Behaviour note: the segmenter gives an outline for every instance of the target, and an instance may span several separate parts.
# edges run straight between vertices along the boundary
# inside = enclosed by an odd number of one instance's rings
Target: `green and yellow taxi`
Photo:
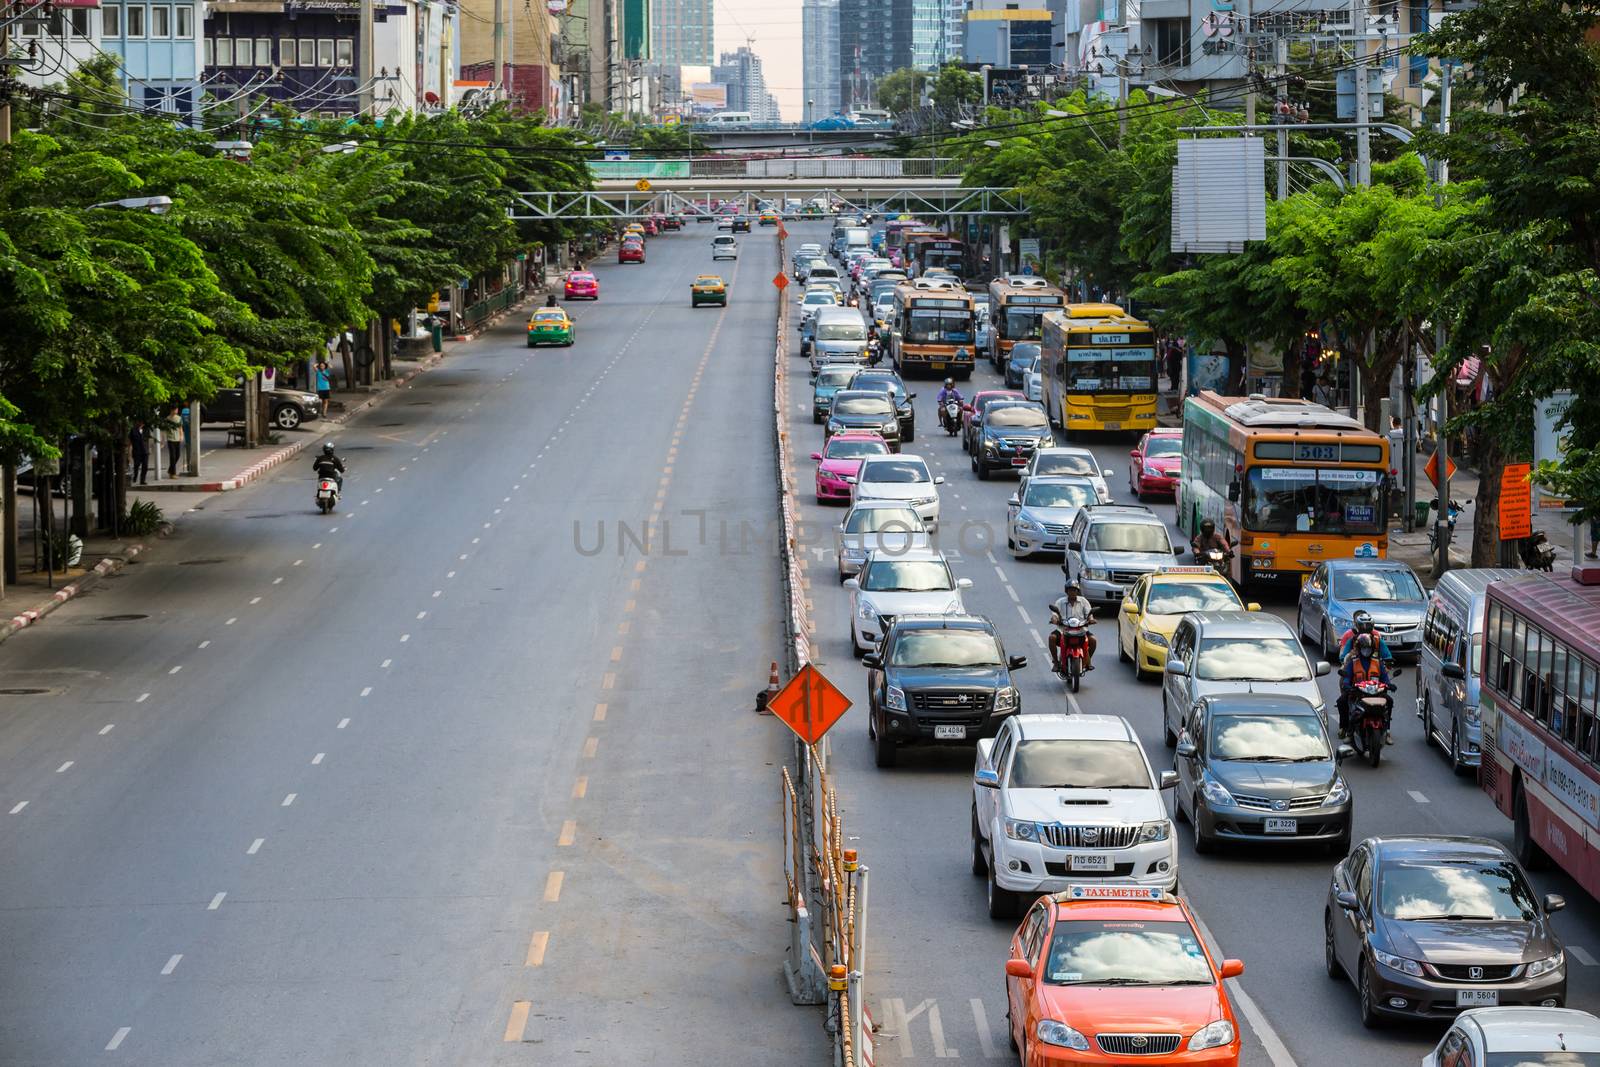
[[[1117,614],[1117,635],[1119,660],[1133,663],[1136,675],[1141,679],[1164,672],[1173,633],[1185,614],[1198,611],[1260,611],[1257,603],[1244,604],[1230,582],[1210,568],[1201,566],[1172,566],[1144,575],[1138,579],[1122,602]]]
[[[574,340],[574,323],[564,310],[558,307],[543,307],[535,311],[528,322],[527,331],[527,347],[549,344],[572,345]]]
[[[762,211],[759,217],[759,224],[763,226],[776,226],[779,222],[779,216],[776,211],[768,209]]]
[[[695,277],[691,284],[691,307],[697,307],[703,304],[716,304],[726,307],[728,298],[726,281],[720,276],[712,274],[700,274]]]

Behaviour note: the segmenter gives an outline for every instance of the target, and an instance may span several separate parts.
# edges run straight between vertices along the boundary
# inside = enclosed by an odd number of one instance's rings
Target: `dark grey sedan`
[[[1211,852],[1220,841],[1318,843],[1338,857],[1349,851],[1353,805],[1350,790],[1339,772],[1338,761],[1354,753],[1346,746],[1332,747],[1321,716],[1307,699],[1289,694],[1234,693],[1202,697],[1188,713],[1174,753],[1178,782],[1175,798],[1176,817],[1191,822],[1196,852]]]
[[[897,410],[890,395],[886,392],[846,389],[835,392],[825,427],[825,438],[845,430],[863,430],[876,432],[883,436],[892,451],[900,451],[901,434]]]
[[[1563,948],[1550,926],[1549,914],[1566,906],[1562,898],[1551,893],[1540,900],[1514,857],[1496,841],[1472,837],[1419,836],[1396,838],[1368,838],[1334,869],[1324,913],[1325,966],[1330,977],[1349,976],[1357,987],[1363,1026],[1376,1027],[1389,1017],[1448,1019],[1469,1008],[1496,1006],[1564,1006],[1568,987]]]

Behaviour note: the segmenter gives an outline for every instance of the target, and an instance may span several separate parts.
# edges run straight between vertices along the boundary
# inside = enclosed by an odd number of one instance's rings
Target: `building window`
[[[156,5],[149,8],[150,18],[149,37],[154,38],[169,38],[171,34],[171,8],[163,5]]]
[[[257,38],[255,42],[255,62],[257,66],[268,67],[273,66],[270,38]]]
[[[296,56],[295,41],[290,38],[278,38],[278,64],[283,67],[296,67]]]
[[[102,9],[102,36],[108,38],[116,38],[122,35],[121,27],[122,23],[122,10],[120,6],[108,6]]]
[[[302,39],[297,41],[297,62],[300,67],[315,67],[315,61],[316,43],[314,39]]]
[[[90,36],[89,10],[79,8],[70,10],[56,9],[49,14],[49,31],[54,37],[74,37],[86,39]],[[35,24],[22,26],[22,36],[38,36],[41,28]]]
[[[176,37],[180,39],[192,39],[194,35],[194,9],[192,5],[181,4],[174,6]]]
[[[1149,21],[1153,31],[1153,44],[1157,64],[1166,67],[1181,67],[1189,65],[1189,53],[1190,35],[1188,19],[1154,19]]]
[[[125,27],[124,35],[128,38],[144,38],[146,34],[146,7],[134,5],[124,7]]]
[[[234,65],[234,41],[230,38],[216,38],[215,43],[215,65],[219,67],[230,67]]]
[[[248,38],[240,38],[232,41],[234,51],[233,58],[233,65],[241,67],[254,66],[252,39]]]
[[[318,39],[316,43],[317,47],[317,67],[332,67],[334,62],[334,41],[330,39]]]
[[[354,66],[353,53],[353,38],[339,38],[336,43],[336,49],[335,66],[348,68]]]
[[[215,55],[214,40],[206,37],[203,41],[203,66],[207,67],[211,67],[215,66]]]

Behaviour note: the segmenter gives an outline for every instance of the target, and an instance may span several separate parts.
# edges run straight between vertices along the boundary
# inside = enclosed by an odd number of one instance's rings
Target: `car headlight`
[[[930,496],[928,497],[921,497],[915,498],[910,501],[911,505],[915,507],[934,504],[937,500],[937,496]]]
[[[1530,978],[1534,978],[1551,973],[1561,968],[1564,963],[1564,954],[1558,952],[1557,954],[1547,958],[1535,961],[1527,965],[1526,976]]]
[[[1037,824],[1031,821],[1018,820],[1007,818],[1004,822],[1004,831],[1007,837],[1015,840],[1034,841],[1039,840],[1039,830]]]
[[[1209,803],[1220,806],[1234,806],[1235,802],[1230,792],[1219,783],[1214,780],[1207,778],[1202,787],[1202,792]]]
[[[1143,472],[1146,476],[1159,477],[1161,473],[1158,469],[1150,466],[1145,466]]]
[[[1155,646],[1163,648],[1167,648],[1169,644],[1168,639],[1162,634],[1146,630],[1140,632],[1140,636],[1148,643]]]
[[[1108,570],[1101,568],[1084,568],[1082,571],[1082,577],[1087,580],[1094,581],[1103,581],[1107,579]]]
[[[903,690],[894,686],[887,686],[886,705],[889,709],[902,711],[906,710],[906,702]]]
[[[1019,514],[1017,520],[1017,524],[1019,528],[1030,532],[1041,533],[1043,532],[1040,524],[1036,522],[1025,514]]]
[[[827,425],[829,431],[834,433],[842,431],[843,427],[840,423],[835,420],[830,419]]]
[[[882,424],[882,428],[885,433],[894,433],[898,432],[898,420],[891,420]]]
[[[992,439],[986,437],[983,439],[982,446],[983,450],[987,453],[992,453],[996,451],[996,442]]]
[[[1036,1026],[1036,1039],[1043,1043],[1078,1051],[1086,1051],[1090,1048],[1087,1038],[1079,1031],[1063,1023],[1042,1018]]]
[[[1188,1046],[1191,1051],[1199,1051],[1231,1044],[1236,1038],[1235,1026],[1227,1020],[1218,1020],[1197,1031],[1191,1038]]]
[[[1016,688],[1007,686],[997,691],[993,708],[995,714],[1011,712],[1017,708],[1018,693]]]
[[[1167,819],[1148,822],[1142,825],[1139,838],[1140,842],[1154,842],[1167,840],[1171,832],[1171,824]]]
[[[1373,948],[1373,956],[1377,963],[1386,967],[1414,977],[1423,977],[1424,972],[1419,962],[1390,954]]]
[[[1345,780],[1341,777],[1336,777],[1328,795],[1324,801],[1324,805],[1337,805],[1347,802],[1351,796],[1351,792]]]
[[[1352,628],[1353,623],[1351,619],[1343,618],[1330,614],[1328,622],[1336,635],[1341,636]]]

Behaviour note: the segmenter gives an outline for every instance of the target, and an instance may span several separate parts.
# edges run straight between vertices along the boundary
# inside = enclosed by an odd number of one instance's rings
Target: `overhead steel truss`
[[[807,199],[825,196],[842,211],[923,216],[1021,216],[1026,212],[1019,197],[1010,189],[926,184],[900,179],[882,183],[896,188],[873,189],[860,182],[839,184],[835,187],[810,183],[798,190],[795,182],[779,180],[762,183],[761,189],[732,189],[727,182],[677,182],[670,189],[531,192],[516,194],[516,204],[507,210],[512,220],[631,220],[654,214],[694,213],[709,201],[735,201],[744,213],[755,214],[758,200],[778,201],[802,192]]]

